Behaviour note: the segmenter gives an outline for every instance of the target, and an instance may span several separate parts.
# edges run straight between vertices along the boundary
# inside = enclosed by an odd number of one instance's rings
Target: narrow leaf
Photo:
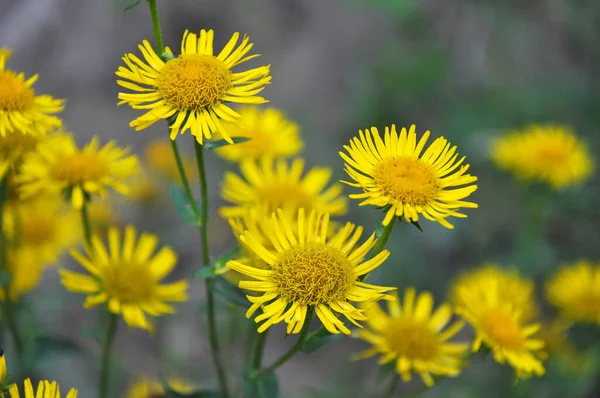
[[[244,398],[275,398],[279,397],[279,385],[277,377],[274,372],[270,372],[258,376],[248,375],[244,378],[243,389],[244,387]]]
[[[411,225],[412,224],[418,229],[422,232],[423,232],[423,230],[420,225],[418,221],[411,221]]]
[[[306,340],[301,349],[301,351],[307,354],[310,354],[317,351],[324,346],[330,343],[340,340],[343,336],[340,334],[331,334],[328,332],[325,334],[318,335],[311,339],[310,338]]]
[[[246,308],[249,303],[242,290],[236,287],[224,279],[222,278],[215,278],[213,281],[213,286],[216,293],[228,303],[234,306]]]
[[[188,225],[196,227],[200,226],[202,224],[202,220],[198,217],[196,215],[182,188],[176,184],[171,184],[170,188],[170,192],[171,198],[181,219]]]
[[[215,391],[204,390],[200,390],[189,393],[185,393],[185,394],[177,392],[167,387],[165,390],[167,398],[221,398],[221,394]]]
[[[134,0],[132,4],[128,6],[124,9],[124,12],[134,8],[140,4],[141,2],[141,0]]]
[[[205,150],[210,150],[224,146],[228,145],[232,145],[230,143],[223,139],[218,139],[220,140],[208,141],[203,144]],[[233,143],[237,144],[249,141],[252,138],[246,137],[232,137]]]

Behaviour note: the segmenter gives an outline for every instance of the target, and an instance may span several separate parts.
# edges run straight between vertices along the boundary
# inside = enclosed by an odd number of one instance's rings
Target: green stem
[[[371,259],[383,251],[394,227],[397,217],[393,217],[389,224],[385,226],[380,236],[377,241],[376,245],[375,245],[371,254]]]
[[[398,385],[399,379],[398,375],[396,375],[394,374],[392,382],[384,395],[384,397],[388,398],[392,398],[393,397]]]
[[[189,203],[194,214],[197,219],[201,218],[200,217],[200,213],[193,195],[189,181],[187,176],[185,170],[178,147],[176,140],[171,140],[172,148],[178,170],[181,180],[183,188]]]
[[[252,365],[252,370],[260,370],[264,353],[264,349],[266,341],[268,334],[268,329],[262,333],[258,333],[258,336],[255,348],[253,360]]]
[[[147,0],[149,7],[152,20],[153,31],[155,38],[156,43],[156,47],[159,57],[164,53],[164,44],[161,30],[160,26],[160,22],[159,15],[157,7],[156,0]]]
[[[216,370],[221,392],[223,398],[228,397],[228,389],[226,376],[223,365],[221,361],[215,315],[214,287],[212,278],[206,278],[205,281],[207,300],[208,331],[213,363]],[[195,141],[195,151],[198,170],[198,175],[200,184],[201,198],[200,221],[201,247],[203,259],[203,266],[210,266],[210,257],[208,237],[208,192],[206,178],[206,173],[203,153],[204,149],[202,145]]]
[[[81,209],[81,220],[84,232],[85,241],[89,249],[92,250],[92,237],[91,224],[90,224],[88,208],[87,201],[84,201],[83,205]]]
[[[313,315],[313,309],[309,307],[306,317],[304,325],[295,344],[284,354],[277,360],[269,366],[260,370],[258,373],[262,374],[274,371],[274,370],[285,363],[289,360],[301,349],[305,342],[310,327],[310,323],[312,319]]]
[[[109,318],[107,332],[104,343],[101,361],[100,377],[99,384],[99,398],[106,398],[109,396],[110,376],[110,356],[118,325],[118,315],[111,313]]]

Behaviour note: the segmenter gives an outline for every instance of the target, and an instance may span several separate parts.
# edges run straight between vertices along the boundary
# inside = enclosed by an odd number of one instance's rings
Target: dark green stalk
[[[99,398],[106,398],[109,396],[110,378],[110,357],[118,325],[118,315],[111,313],[108,323],[107,333],[104,342],[101,363],[99,386]]]
[[[252,370],[260,370],[264,353],[264,349],[266,341],[268,334],[268,329],[262,333],[258,333],[258,337],[256,343],[252,365]]]
[[[149,7],[152,20],[153,31],[155,38],[156,44],[156,48],[159,56],[161,56],[164,51],[164,44],[161,30],[160,26],[160,22],[159,15],[157,7],[156,0],[147,0]]]
[[[172,148],[178,170],[181,180],[183,188],[189,203],[194,214],[197,220],[201,217],[197,204],[194,198],[188,178],[186,174],[176,140],[171,140]]]
[[[89,218],[88,207],[88,202],[85,200],[81,209],[81,220],[84,232],[85,241],[89,249],[92,250],[92,235],[91,226]]]
[[[393,377],[392,383],[391,383],[384,396],[385,397],[389,398],[393,398],[398,385],[399,379],[398,375],[395,374],[391,377]]]

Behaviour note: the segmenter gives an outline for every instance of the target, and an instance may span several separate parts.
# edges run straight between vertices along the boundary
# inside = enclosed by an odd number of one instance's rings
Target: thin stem
[[[155,38],[156,43],[156,47],[159,57],[163,54],[164,50],[164,44],[160,25],[160,21],[159,16],[156,0],[147,0],[149,7],[152,20],[153,31]]]
[[[262,333],[258,333],[258,337],[256,343],[253,360],[252,365],[252,370],[260,370],[264,353],[264,349],[266,341],[268,334],[268,329]]]
[[[107,332],[104,343],[101,361],[100,377],[99,384],[99,398],[106,398],[109,396],[110,376],[110,357],[114,340],[118,325],[118,315],[111,313],[109,318]]]
[[[399,377],[398,376],[394,374],[392,382],[384,395],[384,397],[389,398],[393,398],[394,394],[395,391],[398,385],[399,379]]]
[[[189,181],[185,171],[181,157],[176,140],[171,140],[172,148],[178,170],[181,180],[183,188],[189,203],[194,214],[196,218],[200,218],[200,213],[193,195]]]
[[[310,307],[306,316],[305,323],[302,329],[296,342],[288,351],[272,364],[269,366],[260,370],[258,374],[262,374],[274,371],[274,370],[285,363],[289,360],[301,349],[305,342],[306,337],[308,333],[311,321],[313,316],[313,311]]]
[[[84,201],[83,205],[81,209],[81,220],[84,232],[84,234],[85,240],[87,245],[90,250],[92,249],[92,235],[90,222],[89,217],[87,201]]]
[[[209,341],[211,349],[213,363],[216,370],[222,397],[228,397],[228,389],[226,376],[220,356],[220,352],[217,331],[215,315],[214,286],[212,278],[206,278],[205,281],[207,300],[207,314]],[[203,261],[202,266],[210,266],[210,257],[208,237],[208,192],[206,178],[206,173],[204,161],[203,146],[195,141],[195,150],[201,194],[200,224],[201,246]]]
[[[373,258],[381,252],[383,251],[394,227],[397,217],[393,217],[389,224],[385,226],[380,236],[377,241],[376,245],[375,245],[371,254],[371,258]]]

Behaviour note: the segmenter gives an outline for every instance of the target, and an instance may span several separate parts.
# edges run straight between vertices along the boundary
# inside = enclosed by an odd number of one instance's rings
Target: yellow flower
[[[61,120],[52,115],[63,110],[65,101],[52,98],[49,94],[36,96],[32,86],[38,78],[37,74],[26,80],[23,73],[17,73],[5,67],[6,61],[10,58],[11,50],[4,48],[0,48],[0,136],[16,131],[31,134],[44,134],[48,131],[61,126]]]
[[[293,156],[299,153],[303,146],[303,142],[300,138],[299,127],[295,122],[288,120],[280,110],[270,107],[263,110],[255,106],[246,106],[237,110],[241,116],[238,126],[230,123],[225,126],[231,137],[243,137],[250,138],[250,141],[221,147],[216,150],[217,154],[228,160],[235,162],[241,162],[245,160],[255,160],[261,157],[266,156],[277,158]]]
[[[21,132],[20,130],[14,130],[0,136],[0,178],[2,178],[10,168],[20,163],[23,155],[35,149],[36,146],[40,139],[40,136],[33,135]]]
[[[34,252],[39,261],[43,264],[57,263],[59,257],[65,250],[78,243],[82,237],[82,230],[79,215],[70,208],[66,208],[64,202],[58,197],[42,197],[35,200],[23,203],[22,205],[9,208],[6,213],[5,228],[6,235],[10,240],[18,242],[21,250]]]
[[[165,390],[161,384],[155,381],[148,379],[140,379],[133,384],[128,390],[126,394],[126,398],[151,398],[165,395]],[[172,378],[168,380],[169,386],[173,391],[182,394],[190,393],[194,391],[194,387],[185,381],[177,378]]]
[[[9,300],[16,301],[21,297],[35,288],[39,284],[43,271],[45,267],[36,254],[36,253],[26,248],[18,248],[20,249],[9,250],[7,254],[8,266],[8,270],[11,276],[11,280],[8,292]],[[0,301],[6,300],[6,291],[0,288]]]
[[[334,313],[339,313],[355,324],[367,318],[349,301],[362,302],[390,298],[385,292],[394,288],[371,285],[360,281],[359,277],[368,273],[383,263],[390,254],[386,249],[373,258],[363,262],[364,256],[377,244],[374,234],[363,244],[355,248],[364,228],[348,223],[332,239],[327,239],[329,228],[329,214],[319,214],[313,209],[307,217],[303,208],[298,211],[298,233],[293,232],[285,214],[280,210],[268,220],[263,219],[263,230],[268,231],[268,238],[275,249],[269,250],[260,241],[266,238],[247,231],[239,238],[268,264],[270,269],[264,270],[234,260],[227,262],[227,267],[256,279],[252,281],[240,281],[239,288],[265,293],[261,296],[247,296],[252,305],[245,315],[249,318],[261,307],[263,313],[255,318],[255,322],[265,322],[257,329],[261,333],[274,324],[284,321],[288,324],[287,333],[299,333],[304,325],[308,311],[314,311],[329,332],[350,334],[349,330]]]
[[[563,317],[570,320],[580,322],[588,322],[600,324],[600,264],[593,264],[586,260],[580,260],[572,265],[563,265],[558,271],[546,284],[546,296],[548,301],[560,310]]]
[[[547,183],[554,189],[559,190],[584,181],[590,177],[594,169],[594,162],[585,143],[579,139],[570,127],[547,125],[532,125],[521,131],[514,132],[498,138],[493,143],[491,157],[493,162],[500,168],[512,172],[519,178],[523,180],[535,180]]]
[[[143,205],[149,205],[155,202],[160,197],[160,188],[156,181],[148,176],[145,172],[141,172],[130,181],[130,190],[129,195],[131,199]]]
[[[501,268],[496,264],[488,263],[482,266],[468,272],[463,273],[452,286],[450,294],[452,303],[457,306],[463,307],[467,305],[473,294],[480,294],[483,300],[485,293],[484,288],[488,286],[495,286],[494,288],[500,296],[500,300],[513,306],[520,309],[523,319],[528,320],[534,318],[538,313],[538,309],[536,305],[534,293],[535,286],[531,280],[521,278],[515,270],[505,270]],[[471,291],[471,295],[462,295],[463,290]]]
[[[59,386],[55,380],[51,382],[47,380],[41,381],[39,382],[36,390],[34,390],[31,380],[27,378],[24,383],[24,398],[60,398],[61,395]],[[21,396],[19,393],[18,385],[16,383],[9,386],[9,392],[10,398],[20,398]],[[65,398],[76,398],[78,391],[72,387],[67,394]]]
[[[7,377],[7,373],[6,360],[4,354],[4,352],[2,348],[0,348],[0,386],[2,386],[5,381]]]
[[[512,297],[505,291],[506,285],[501,276],[497,279],[490,277],[491,274],[482,273],[482,277],[476,281],[467,277],[463,281],[459,280],[453,288],[456,309],[456,313],[469,322],[474,329],[476,334],[472,349],[475,353],[483,344],[491,349],[494,359],[501,364],[507,363],[515,369],[518,377],[528,377],[532,375],[543,375],[545,371],[540,359],[546,356],[541,350],[545,347],[542,339],[534,336],[540,329],[541,325],[537,323],[529,323],[530,306],[520,307],[518,303],[522,303],[522,297]],[[519,294],[519,287],[515,285],[512,291]]]
[[[41,191],[46,191],[52,193],[63,193],[71,199],[74,208],[79,209],[83,206],[84,201],[91,195],[105,196],[108,186],[123,194],[128,194],[128,188],[124,180],[139,172],[139,164],[136,156],[129,154],[129,150],[117,147],[113,140],[100,149],[96,136],[84,149],[80,150],[71,135],[59,134],[47,138],[39,144],[36,151],[27,155],[21,169],[21,174],[18,178],[18,182],[22,183],[21,190],[22,197],[29,197]]]
[[[347,211],[347,202],[345,197],[340,196],[343,187],[339,184],[334,184],[326,189],[332,173],[329,168],[313,167],[303,178],[304,162],[302,158],[294,158],[289,165],[287,161],[282,159],[262,158],[257,162],[249,161],[240,164],[240,170],[244,179],[232,172],[225,172],[221,198],[236,205],[221,207],[220,213],[224,218],[229,218],[242,216],[247,206],[261,208],[267,215],[281,207],[288,214],[296,215],[298,208],[304,208],[308,211],[314,209],[319,212],[340,215]]]
[[[473,184],[478,178],[466,173],[470,165],[463,165],[465,156],[457,160],[456,146],[452,146],[445,138],[439,137],[424,151],[425,145],[430,134],[427,130],[417,143],[414,124],[408,132],[404,127],[398,135],[394,124],[390,128],[386,127],[383,140],[375,127],[365,131],[359,131],[359,137],[355,137],[344,148],[348,153],[339,152],[345,163],[345,170],[354,182],[344,182],[348,185],[362,189],[363,193],[349,195],[355,199],[364,199],[359,206],[370,205],[389,208],[382,223],[387,226],[394,216],[403,216],[407,221],[417,222],[420,214],[430,221],[436,221],[447,228],[454,228],[445,218],[451,216],[463,218],[467,216],[457,212],[458,208],[478,208],[476,203],[462,201],[478,188]]]
[[[117,224],[119,220],[119,216],[115,210],[113,205],[109,198],[102,199],[93,199],[89,204],[88,211],[92,232],[95,234],[105,234],[110,226]]]
[[[149,167],[171,180],[181,184],[181,178],[170,142],[165,140],[154,140],[146,146],[145,157],[146,161]],[[196,162],[189,156],[182,154],[181,157],[185,172],[189,180],[194,180],[196,173]]]
[[[137,243],[135,227],[127,225],[121,245],[121,234],[117,228],[108,229],[109,253],[101,240],[96,234],[92,239],[93,248],[86,247],[86,256],[75,250],[71,250],[71,256],[91,275],[84,275],[63,269],[60,269],[61,281],[67,290],[88,294],[84,308],[106,303],[110,311],[115,314],[121,314],[128,326],[151,329],[145,313],[151,316],[157,316],[174,313],[175,309],[166,303],[167,301],[178,302],[186,301],[188,284],[186,281],[164,284],[159,283],[173,270],[178,257],[170,247],[163,247],[153,256],[158,240],[156,236],[142,233]]]
[[[246,35],[239,46],[235,48],[240,34],[236,32],[218,55],[213,55],[213,30],[202,30],[199,36],[186,30],[183,36],[180,55],[165,62],[156,53],[148,41],[144,40],[138,47],[144,58],[145,62],[133,54],[127,54],[122,58],[127,67],[120,66],[115,75],[127,80],[116,80],[119,85],[137,93],[119,93],[120,104],[126,103],[135,109],[149,109],[146,113],[129,124],[137,130],[145,129],[161,119],[173,118],[170,128],[170,138],[174,140],[179,132],[183,133],[189,129],[198,142],[202,144],[204,136],[209,140],[213,132],[219,132],[228,142],[233,143],[221,121],[234,122],[240,118],[239,114],[229,107],[226,103],[258,104],[267,102],[264,98],[256,96],[271,81],[269,65],[234,73],[232,68],[260,55],[247,55],[253,46]]]
[[[422,292],[415,298],[416,293],[412,287],[405,291],[403,303],[397,297],[392,301],[388,301],[388,313],[385,313],[377,303],[367,303],[363,305],[366,310],[367,322],[367,328],[357,331],[358,337],[372,344],[372,348],[356,356],[357,359],[367,358],[378,354],[382,355],[379,361],[381,365],[395,361],[396,372],[401,376],[404,381],[411,381],[411,372],[418,373],[426,385],[431,387],[434,383],[433,376],[457,376],[461,369],[464,355],[468,349],[468,344],[448,342],[463,326],[464,322],[456,322],[449,324],[453,313],[450,305],[446,303],[442,304],[437,310],[433,311],[434,300],[430,292]]]

